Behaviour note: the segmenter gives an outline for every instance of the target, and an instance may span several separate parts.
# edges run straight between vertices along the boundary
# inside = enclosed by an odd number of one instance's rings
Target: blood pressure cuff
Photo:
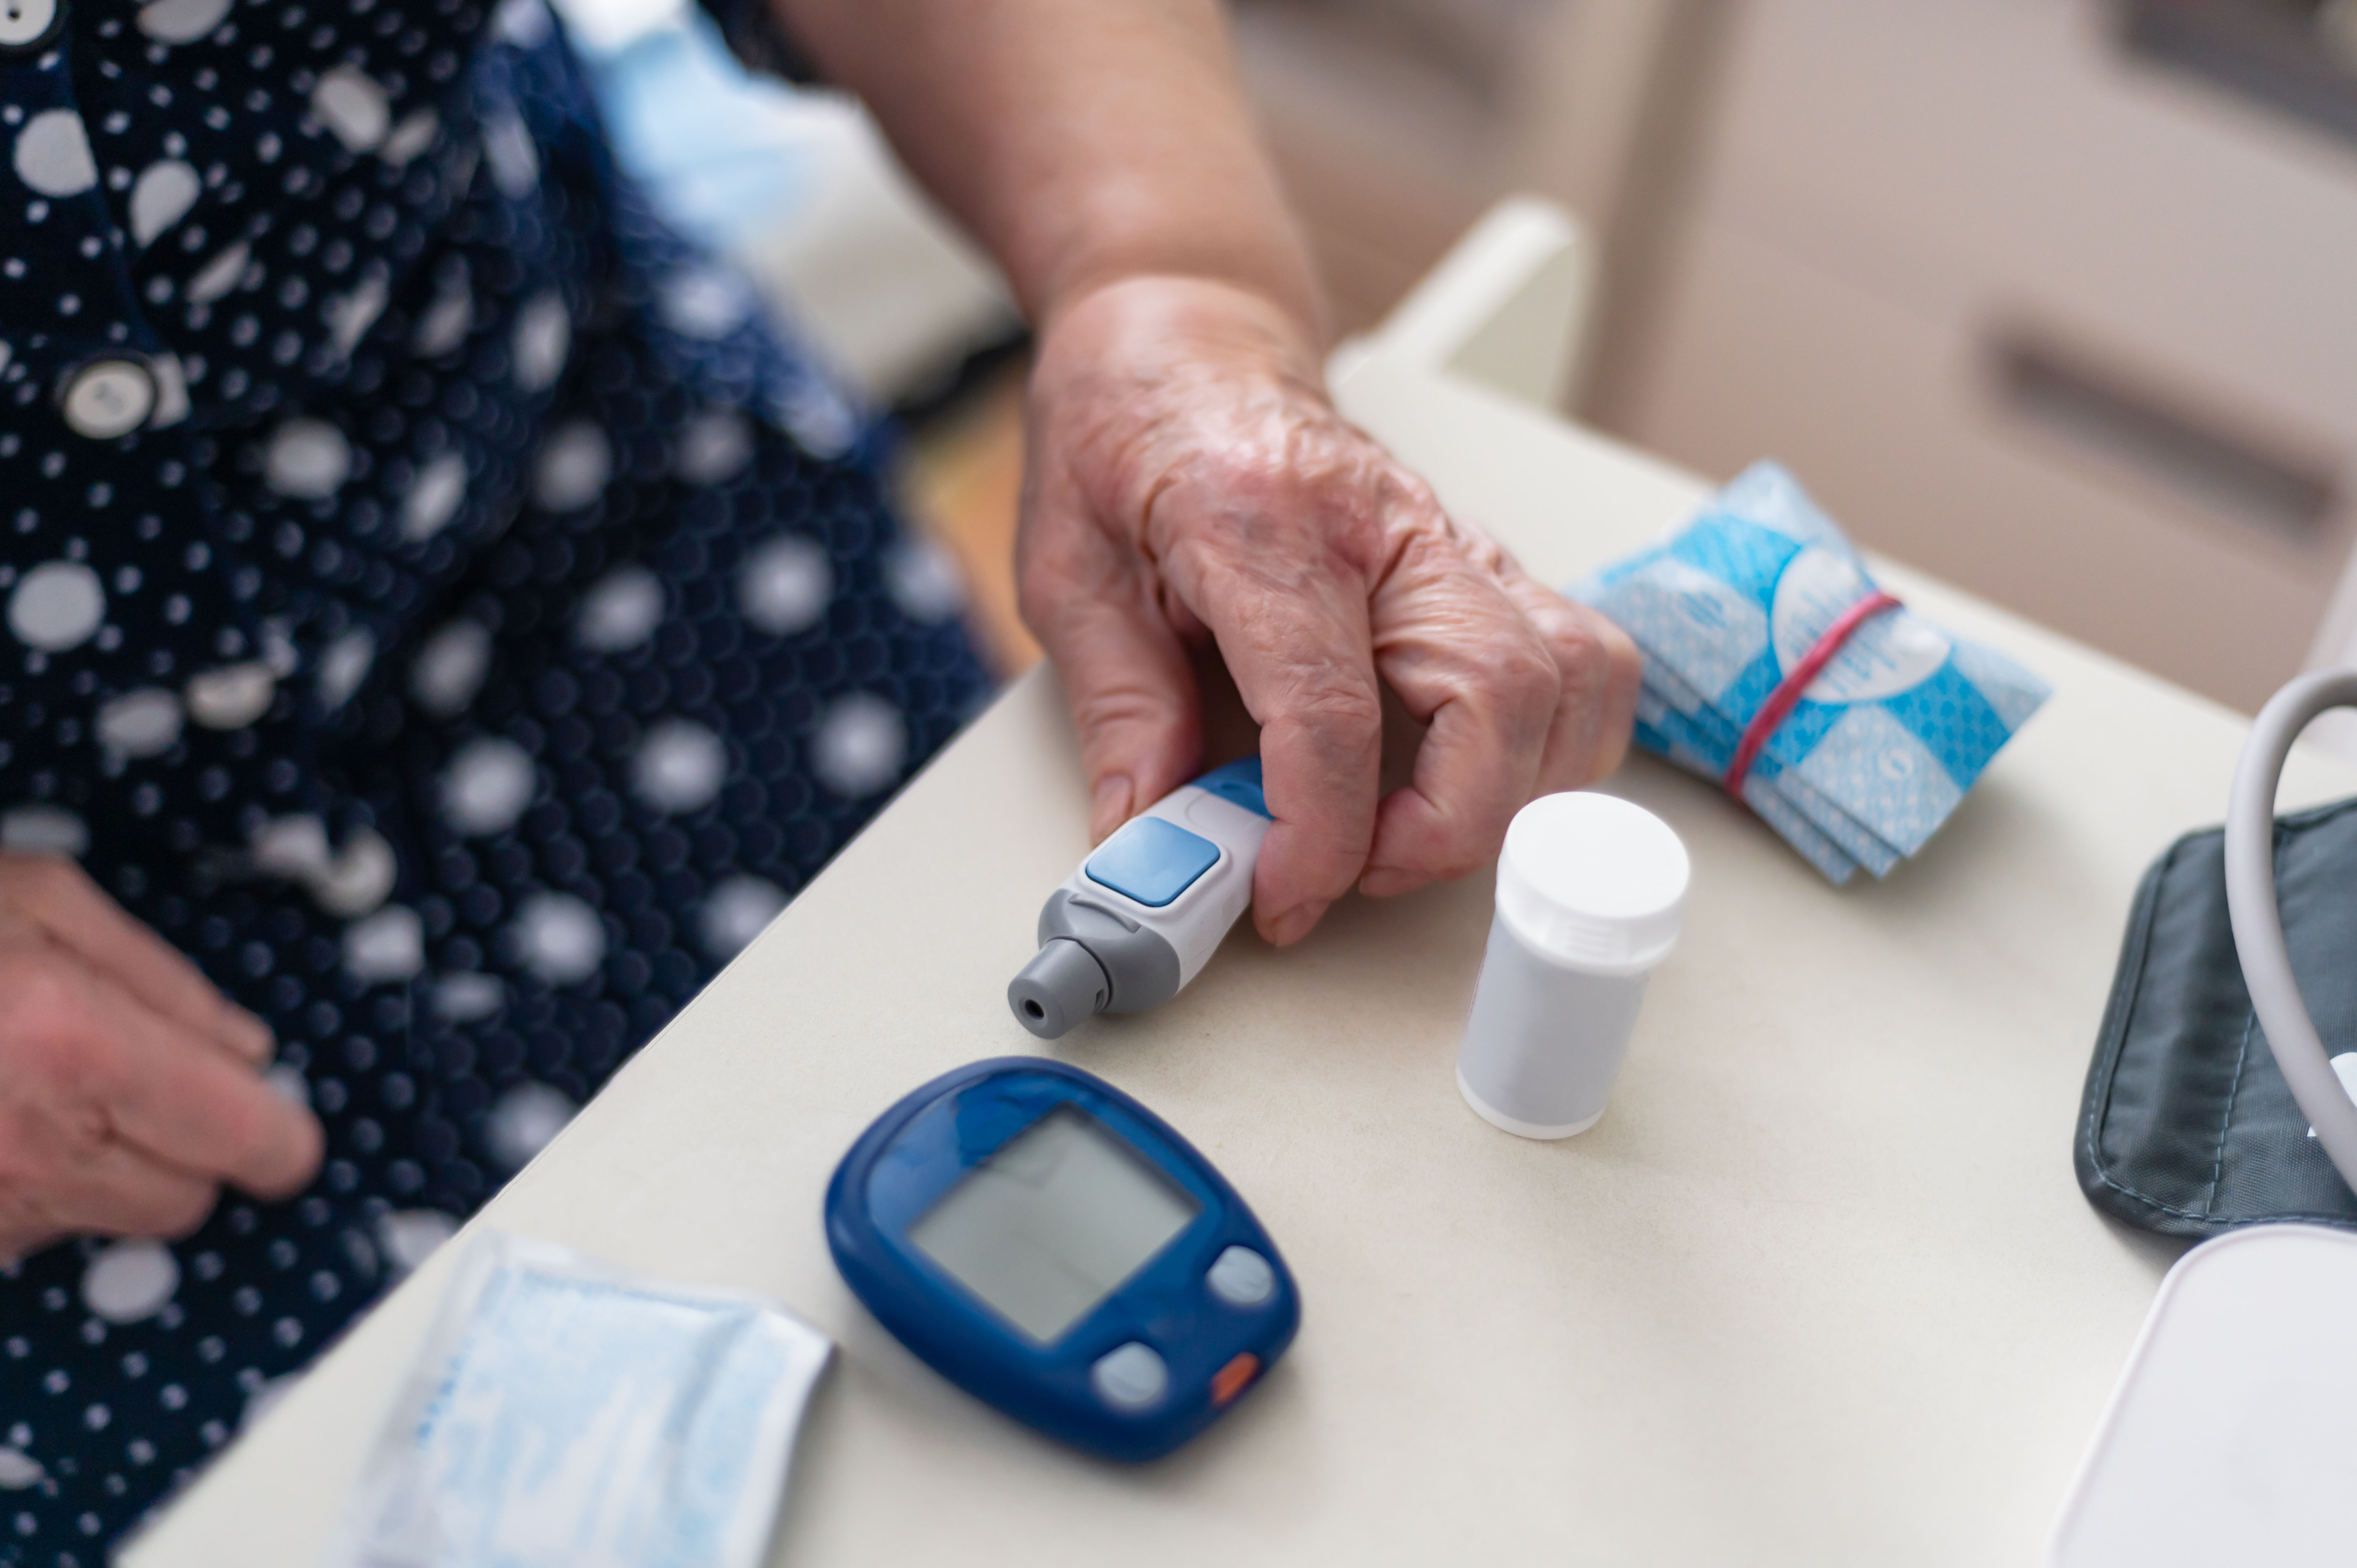
[[[2229,918],[2221,829],[2182,837],[2145,875],[2133,907],[2118,969],[2087,1081],[2073,1154],[2082,1187],[2097,1208],[2136,1227],[2166,1235],[2201,1237],[2254,1222],[2294,1219],[2357,1229],[2357,1197],[2335,1172],[2278,1069],[2244,985]],[[2278,897],[2293,972],[2330,1055],[2357,1051],[2357,799],[2277,819],[2274,852]],[[2346,1084],[2356,1063],[2335,1061]]]

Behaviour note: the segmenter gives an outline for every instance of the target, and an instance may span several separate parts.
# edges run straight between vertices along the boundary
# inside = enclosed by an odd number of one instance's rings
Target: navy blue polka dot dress
[[[0,0],[0,846],[65,853],[278,1032],[277,1088],[307,1100],[328,1130],[328,1159],[310,1191],[275,1207],[231,1197],[186,1242],[70,1241],[0,1268],[0,1563],[88,1565],[558,1130],[584,1100],[779,909],[985,693],[946,558],[893,527],[860,412],[765,328],[748,284],[675,239],[612,166],[583,72],[539,0]]]

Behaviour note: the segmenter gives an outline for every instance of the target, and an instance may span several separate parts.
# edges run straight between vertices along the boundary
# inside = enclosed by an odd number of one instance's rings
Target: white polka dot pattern
[[[833,570],[823,549],[810,540],[788,535],[770,542],[756,549],[748,558],[740,573],[737,587],[739,605],[747,619],[758,629],[774,636],[794,635],[815,626],[834,592]]]
[[[424,358],[438,358],[456,349],[466,338],[473,321],[473,299],[461,280],[438,291],[422,315],[412,345],[414,353]]]
[[[443,816],[458,834],[475,836],[504,832],[514,825],[529,804],[536,786],[531,756],[512,741],[493,736],[471,741],[455,756],[442,785]]]
[[[73,196],[90,188],[97,182],[97,169],[82,120],[72,110],[50,109],[32,116],[16,134],[11,157],[13,168],[23,184],[44,197],[59,198]]]
[[[317,905],[328,915],[344,918],[356,918],[378,908],[392,893],[398,880],[398,860],[389,842],[373,830],[361,829],[352,833],[343,849],[304,880]]]
[[[698,916],[699,936],[706,950],[716,960],[732,959],[782,911],[788,900],[782,889],[763,878],[736,875],[715,886]]]
[[[676,274],[661,286],[661,307],[664,322],[676,331],[694,338],[718,339],[744,322],[755,308],[749,285],[737,274],[714,266],[699,266]]]
[[[539,179],[539,159],[533,140],[519,117],[511,113],[496,113],[487,117],[482,127],[483,152],[499,190],[512,200],[520,200],[532,194]]]
[[[856,438],[860,421],[847,400],[820,382],[798,383],[778,401],[779,418],[804,448],[822,457],[837,457],[848,450]]]
[[[281,424],[270,438],[264,460],[266,483],[281,495],[302,499],[327,499],[339,489],[351,471],[352,453],[349,440],[331,424],[314,418],[296,418]]]
[[[334,354],[339,359],[349,358],[385,310],[390,298],[384,268],[371,267],[350,291],[332,298],[323,311]]]
[[[744,276],[696,255],[592,145],[587,78],[540,0],[293,6],[285,0],[75,0],[52,48],[0,61],[0,849],[65,854],[274,1031],[267,1087],[312,1109],[328,1138],[318,1178],[284,1203],[229,1192],[193,1236],[168,1243],[74,1240],[0,1269],[0,1562],[97,1563],[127,1524],[274,1401],[308,1359],[551,1138],[629,1054],[763,929],[985,690],[955,621],[955,572],[898,541],[858,406],[777,343]]]
[[[541,508],[556,513],[579,510],[597,499],[611,476],[612,454],[606,434],[595,422],[584,419],[562,424],[550,435],[534,467],[533,499]]]
[[[250,264],[251,250],[245,242],[238,242],[226,248],[190,276],[185,290],[185,297],[194,305],[208,305],[226,295],[243,277]]]
[[[403,533],[406,540],[420,541],[430,538],[452,521],[464,499],[468,476],[464,457],[457,453],[444,453],[430,461],[412,483],[404,499]]]
[[[340,708],[356,693],[374,664],[375,642],[373,635],[363,627],[343,634],[326,646],[320,653],[317,688],[321,708],[331,712]]]
[[[570,895],[544,893],[529,897],[520,908],[513,934],[522,962],[542,980],[554,986],[583,981],[596,972],[604,958],[607,936],[595,910],[584,901]]]
[[[493,18],[493,27],[500,37],[507,41],[527,48],[535,47],[546,40],[553,29],[553,18],[543,0],[501,0]]]
[[[576,1105],[560,1091],[544,1083],[526,1082],[508,1090],[490,1110],[485,1134],[493,1159],[505,1170],[521,1169],[560,1133],[576,1112]]]
[[[642,566],[624,566],[607,575],[586,592],[576,620],[577,634],[582,644],[599,652],[615,653],[638,646],[652,636],[665,611],[664,596],[660,578]]]
[[[55,807],[22,806],[0,812],[0,848],[17,854],[49,854],[79,858],[89,849],[89,828],[76,813]]]
[[[138,23],[141,31],[153,39],[168,45],[194,42],[213,32],[229,14],[232,0],[153,0],[139,9]]]
[[[683,427],[676,467],[681,477],[691,484],[704,486],[717,484],[739,472],[753,456],[753,438],[745,416],[731,409],[716,409],[700,412]]]
[[[273,1065],[263,1073],[263,1080],[270,1090],[292,1103],[308,1108],[311,1102],[309,1081],[300,1069],[283,1063]]]
[[[105,593],[94,571],[78,562],[51,562],[39,564],[25,574],[9,595],[5,617],[9,631],[27,646],[49,652],[78,647],[97,632],[105,610]]]
[[[187,713],[197,724],[211,729],[232,729],[251,725],[267,712],[275,694],[276,678],[266,664],[250,661],[200,673],[189,679],[185,692]]]
[[[487,674],[491,656],[491,634],[478,622],[462,620],[439,629],[424,643],[412,667],[411,693],[421,706],[436,716],[450,717],[464,710],[472,700]]]
[[[149,688],[133,691],[105,702],[96,713],[96,732],[102,749],[114,760],[152,757],[169,750],[179,739],[185,717],[179,699],[168,691]]]
[[[197,202],[201,188],[196,170],[178,158],[156,162],[141,173],[133,189],[130,204],[131,230],[135,242],[145,248],[182,219]]]
[[[428,1209],[388,1213],[380,1224],[381,1242],[386,1256],[398,1274],[413,1272],[457,1230],[457,1220],[448,1214]]]
[[[496,977],[477,972],[462,972],[445,975],[436,982],[431,1001],[438,1016],[455,1022],[470,1022],[495,1016],[505,1004],[505,989]]]
[[[374,147],[382,140],[390,125],[388,99],[383,89],[366,74],[349,67],[338,67],[322,76],[310,95],[311,113],[350,149],[360,153]]]
[[[180,1276],[178,1262],[170,1251],[159,1242],[149,1240],[124,1240],[104,1247],[91,1258],[83,1273],[81,1292],[83,1304],[96,1316],[112,1323],[131,1323],[154,1316],[167,1305],[178,1286]]]
[[[423,925],[418,914],[405,907],[393,906],[347,926],[343,936],[342,957],[345,969],[363,985],[407,979],[416,974],[424,966]]]
[[[264,821],[253,831],[248,850],[256,868],[268,875],[305,882],[325,872],[332,858],[324,821],[316,816],[299,815]]]
[[[912,619],[928,624],[947,621],[962,612],[966,602],[963,577],[954,558],[942,546],[930,540],[919,537],[905,539],[885,558],[886,583],[896,605]]]
[[[702,809],[716,797],[726,773],[726,751],[719,737],[709,729],[688,720],[672,719],[653,726],[640,745],[631,770],[634,789],[640,799],[656,811],[673,815]]]
[[[388,164],[397,166],[406,165],[431,147],[440,134],[440,117],[430,108],[414,112],[394,125],[377,151],[379,157]]]
[[[570,319],[562,298],[552,291],[544,291],[526,302],[518,315],[512,336],[511,352],[517,383],[527,392],[542,392],[554,384],[563,368],[570,339]]]
[[[813,768],[823,785],[841,796],[854,800],[876,793],[898,780],[906,757],[908,742],[905,725],[899,711],[882,699],[867,693],[853,693],[835,702],[823,715],[816,738]]]

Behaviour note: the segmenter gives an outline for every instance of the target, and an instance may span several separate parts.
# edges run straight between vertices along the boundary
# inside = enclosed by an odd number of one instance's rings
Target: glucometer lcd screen
[[[1042,1344],[1051,1343],[1151,1259],[1193,1219],[1200,1205],[1083,1111],[1065,1103],[1016,1136],[970,1173],[908,1230],[909,1241],[1025,1334]]]

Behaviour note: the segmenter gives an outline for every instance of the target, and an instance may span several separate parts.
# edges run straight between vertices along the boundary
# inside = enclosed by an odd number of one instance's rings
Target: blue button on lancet
[[[1195,787],[1247,810],[1265,819],[1274,819],[1265,802],[1261,758],[1255,756],[1232,762],[1204,775],[1193,781]]]
[[[1103,844],[1085,864],[1085,874],[1092,880],[1149,908],[1167,907],[1219,861],[1220,846],[1162,818],[1144,817],[1132,821]]]

